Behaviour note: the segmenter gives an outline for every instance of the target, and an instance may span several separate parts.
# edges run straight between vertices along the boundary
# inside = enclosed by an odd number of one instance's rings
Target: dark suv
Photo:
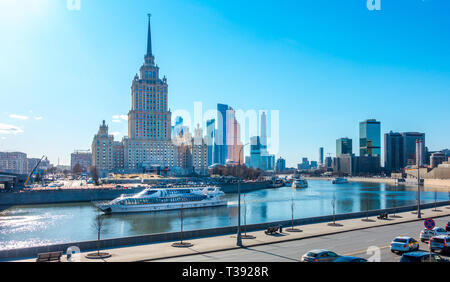
[[[450,248],[450,235],[439,235],[441,236],[432,237],[429,243],[430,245],[430,250],[433,251],[438,251],[443,253],[448,252],[449,252]]]
[[[421,251],[414,251],[416,252],[411,252],[403,254],[401,259],[400,262],[448,262],[448,260],[444,259],[438,255],[437,254]]]

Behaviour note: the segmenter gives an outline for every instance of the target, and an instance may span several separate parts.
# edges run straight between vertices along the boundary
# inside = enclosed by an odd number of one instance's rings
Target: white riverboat
[[[123,195],[109,202],[94,202],[95,206],[107,214],[114,213],[143,212],[161,211],[182,209],[209,207],[222,206],[227,205],[227,201],[222,196],[225,194],[217,187],[193,187],[191,188],[178,188],[156,189],[148,188],[135,195]]]
[[[306,188],[308,187],[308,183],[306,179],[300,178],[299,179],[295,179],[293,182],[291,187],[294,188]]]
[[[348,180],[346,178],[342,177],[336,177],[338,178],[334,178],[332,181],[332,184],[344,184],[348,183]]]

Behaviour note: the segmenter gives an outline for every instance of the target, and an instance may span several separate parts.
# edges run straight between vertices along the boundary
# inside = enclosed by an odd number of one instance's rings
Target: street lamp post
[[[417,212],[419,220],[421,217],[421,209],[420,204],[421,200],[420,189],[420,166],[418,163],[418,210]]]
[[[241,147],[239,153],[238,172],[238,217],[237,236],[237,246],[242,247],[242,243],[241,226],[241,194],[240,190],[241,174],[241,154],[244,147],[250,143],[247,143]]]

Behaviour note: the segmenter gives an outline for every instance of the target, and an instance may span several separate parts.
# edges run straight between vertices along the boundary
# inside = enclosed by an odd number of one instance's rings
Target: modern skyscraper
[[[398,172],[405,167],[404,159],[404,153],[403,138],[400,133],[396,133],[392,132],[385,134],[385,143],[384,147],[385,151],[385,158],[384,156],[385,164],[385,170],[389,172]]]
[[[323,165],[324,163],[324,149],[325,148],[321,147],[319,149],[319,165]]]
[[[352,147],[352,139],[348,138],[341,138],[336,140],[336,156],[338,157],[344,154],[353,154]]]
[[[250,167],[255,168],[253,169],[261,168],[261,145],[260,138],[259,136],[255,136],[250,138]]]
[[[276,162],[276,170],[277,172],[281,172],[285,170],[286,168],[286,163],[285,159],[284,159],[280,157],[279,157]]]
[[[373,119],[368,119],[360,123],[360,156],[366,156],[364,155],[373,156],[381,156],[381,123]]]
[[[265,112],[262,112],[261,117],[260,131],[261,143],[261,148],[262,154],[266,154],[268,153],[267,150],[268,143],[267,138],[267,117]]]
[[[232,111],[232,108],[227,105],[223,104],[217,104],[217,127],[215,141],[215,155],[214,157],[215,163],[221,164],[225,164],[228,157],[227,137],[228,119],[230,114],[229,111]]]
[[[404,132],[403,134],[402,132],[403,144],[403,164],[404,166],[413,165],[417,165],[416,145],[416,141],[420,139],[423,143],[422,150],[422,155],[425,156],[425,133],[413,132]]]
[[[215,145],[214,147],[215,141],[215,119],[211,119],[206,121],[206,142],[208,146],[208,166],[212,165],[215,163],[214,158],[214,151]]]

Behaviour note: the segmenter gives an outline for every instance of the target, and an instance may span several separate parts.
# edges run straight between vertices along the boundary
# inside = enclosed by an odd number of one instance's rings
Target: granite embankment
[[[65,188],[61,189],[56,188],[43,190],[35,190],[12,192],[0,192],[0,206],[22,205],[39,204],[49,204],[62,203],[83,202],[100,201],[111,200],[118,197],[123,194],[134,194],[142,191],[145,187],[133,187],[128,189],[112,188],[77,188],[69,189]],[[241,191],[244,192],[252,191],[262,189],[272,188],[271,182],[247,182],[241,184]],[[237,193],[237,184],[223,184],[218,186],[226,193]]]
[[[424,184],[426,188],[435,188],[439,190],[445,191],[449,191],[450,193],[450,179],[424,179]],[[349,182],[372,183],[385,183],[391,185],[395,185],[395,179],[393,178],[382,178],[362,177],[349,177],[347,178]],[[311,180],[325,180],[330,181],[333,179],[329,177],[306,177],[306,179]]]

